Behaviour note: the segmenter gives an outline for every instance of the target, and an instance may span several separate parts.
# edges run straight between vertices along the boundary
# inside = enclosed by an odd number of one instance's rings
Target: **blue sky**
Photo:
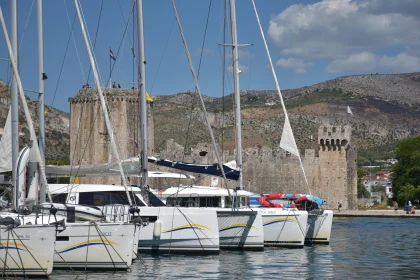
[[[420,71],[420,0],[337,0],[307,1],[256,0],[261,22],[266,35],[280,85],[282,89],[301,87],[345,75],[372,73],[398,73]],[[70,42],[59,83],[58,79],[70,33],[69,18],[72,23],[75,13],[74,2],[69,0],[44,0],[44,68],[49,78],[45,84],[46,104],[69,112],[68,98],[75,95],[85,82],[90,67],[78,20],[74,26],[74,38]],[[166,0],[144,0],[145,37],[147,68],[147,90],[153,95],[171,94],[195,89],[170,1]],[[130,16],[132,0],[111,1],[104,0],[95,52],[102,80],[106,81],[109,75],[109,47],[118,56],[111,79],[125,87],[132,87],[124,82],[133,82],[133,62],[131,51],[133,36],[132,20]],[[240,50],[241,80],[241,89],[274,89],[275,87],[252,6],[250,0],[237,0],[238,43],[254,45]],[[200,86],[204,95],[222,96],[222,69],[228,65],[229,54],[223,66],[222,48],[218,45],[223,42],[223,0],[212,0],[210,15],[200,76]],[[33,0],[21,0],[18,5],[19,9],[20,71],[24,89],[37,90],[36,6]],[[210,0],[177,0],[178,10],[185,34],[196,69],[199,61]],[[80,0],[92,41],[95,36],[102,1]],[[8,63],[0,60],[0,79],[8,82],[10,75]],[[2,0],[1,5],[8,26],[10,21],[10,1]],[[4,35],[0,34],[0,58],[8,58]],[[232,83],[229,75],[225,88],[226,92],[232,92]],[[127,34],[123,39],[127,19],[131,19]],[[26,92],[32,99],[37,97],[34,93]],[[88,84],[94,86],[92,73]]]

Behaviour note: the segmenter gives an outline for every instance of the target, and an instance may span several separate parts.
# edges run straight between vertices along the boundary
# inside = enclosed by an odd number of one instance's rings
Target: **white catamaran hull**
[[[235,210],[224,208],[218,208],[217,213],[218,225],[219,229],[220,247],[223,249],[234,249],[257,250],[263,250],[264,246],[264,233],[262,223],[262,217],[260,211],[245,209],[235,209]]]
[[[66,225],[66,229],[58,234],[57,237],[54,259],[54,267],[61,268],[81,268],[122,269],[126,269],[131,266],[133,257],[133,245],[136,234],[136,229],[134,224],[120,223],[99,223],[95,224],[85,223],[72,223]]]
[[[40,275],[47,276],[51,274],[53,266],[53,261],[55,237],[55,226],[31,225],[23,225],[9,230],[8,231],[6,226],[0,226],[0,254],[1,270],[0,274],[3,276],[6,275],[10,276],[19,275]]]
[[[329,244],[330,240],[332,226],[333,218],[333,211],[329,210],[325,210],[320,214],[313,214],[309,213],[306,238],[305,243],[312,243]]]
[[[216,209],[173,207],[140,207],[140,216],[144,219],[149,218],[149,225],[142,228],[140,232],[139,251],[183,253],[192,253],[215,254],[219,253],[219,233]]]
[[[136,225],[135,230],[133,243],[132,250],[132,259],[134,260],[138,258],[139,257],[138,253],[139,241],[140,236],[141,226]]]
[[[261,212],[263,221],[264,231],[264,242],[265,246],[289,247],[300,248],[304,246],[308,217],[308,212],[295,209],[279,208],[259,208],[258,210]]]

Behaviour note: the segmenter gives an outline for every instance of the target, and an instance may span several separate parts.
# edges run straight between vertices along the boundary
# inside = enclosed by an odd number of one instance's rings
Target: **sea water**
[[[420,219],[412,218],[334,218],[330,245],[322,245],[306,246],[302,249],[283,249],[268,247],[262,252],[244,251],[246,252],[224,251],[219,255],[205,256],[163,255],[157,256],[142,254],[142,259],[134,262],[131,271],[107,272],[89,272],[86,276],[83,271],[72,272],[68,270],[62,271],[54,270],[51,279],[188,279],[335,279],[420,279]]]

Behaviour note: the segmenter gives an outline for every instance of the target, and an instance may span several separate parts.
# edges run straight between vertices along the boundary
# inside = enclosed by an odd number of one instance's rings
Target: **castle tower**
[[[318,139],[319,149],[318,168],[312,169],[311,175],[317,182],[313,186],[313,193],[323,198],[327,198],[327,208],[333,209],[337,207],[338,203],[341,203],[344,209],[357,209],[357,152],[356,148],[351,146],[350,142],[351,138],[351,126],[320,126],[318,129]]]
[[[107,131],[97,90],[92,88],[88,89],[85,88],[80,90],[76,96],[69,99],[71,113],[70,122],[70,161],[72,165],[79,165],[107,163],[109,159],[110,147],[109,136]],[[138,155],[141,151],[141,143],[140,120],[138,90],[115,88],[106,88],[104,93],[108,106],[109,113],[112,125],[114,129],[114,135],[121,160]],[[79,178],[79,183],[121,184],[121,177],[99,177],[97,178]],[[153,120],[150,108],[150,104],[148,104],[148,112],[149,154],[154,152],[154,132]]]

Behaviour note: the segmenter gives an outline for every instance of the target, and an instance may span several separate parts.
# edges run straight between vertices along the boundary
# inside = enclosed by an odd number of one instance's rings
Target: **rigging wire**
[[[101,3],[101,5],[99,15],[96,31],[93,47],[93,51],[95,51],[96,44],[98,35],[99,28],[102,15],[104,1],[102,0]],[[90,76],[92,69],[91,65],[90,64],[87,79],[87,83],[89,82]]]
[[[75,14],[71,28],[71,32],[67,43],[65,52],[58,78],[54,94],[53,99],[51,106],[53,107],[60,80],[64,66],[65,61],[69,45],[71,39],[72,31],[73,31],[77,13],[75,13]],[[94,50],[96,45],[97,40],[100,22],[102,14],[103,6],[104,1],[102,0],[101,3],[100,12],[95,35],[94,46]],[[98,112],[97,112],[94,117],[94,121],[92,123],[89,136],[88,138],[89,140],[93,131],[93,127],[97,117]],[[76,149],[79,137],[79,131],[77,134],[76,140],[75,147],[74,151],[76,152]],[[90,65],[87,80],[88,82],[89,80],[92,69]],[[56,159],[57,161],[58,154],[56,154]],[[88,88],[86,86],[85,91],[86,92]],[[83,111],[83,106],[81,111],[82,113]],[[69,163],[72,164],[72,162]],[[87,148],[86,146],[85,149]]]
[[[204,101],[199,86],[197,76],[195,72],[191,57],[182,27],[177,10],[175,5],[174,0],[172,0],[172,5],[177,21],[178,26],[183,43],[186,54],[188,59],[189,65],[197,90],[199,96],[200,102],[205,118],[207,126],[214,149],[217,159],[218,165],[223,175],[225,181],[227,184],[227,179],[221,162],[220,155],[211,126],[209,120],[207,116],[207,112]],[[229,188],[227,190],[230,196]]]
[[[160,69],[161,64],[163,60],[164,55],[166,51],[167,46],[175,23],[175,18],[174,16],[172,23],[169,33],[167,37],[167,39],[165,43],[163,52],[160,58],[156,72],[154,77],[153,80],[150,92],[153,92],[154,87],[156,80],[157,77]],[[179,2],[178,5],[179,7]]]
[[[281,102],[282,108],[284,112],[285,118],[285,123],[289,126],[291,133],[291,137],[293,138],[294,148],[295,149],[297,150],[296,143],[293,133],[291,129],[287,112],[281,92],[277,77],[272,61],[271,57],[265,37],[260,21],[259,17],[254,0],[252,0],[252,2],[254,10],[259,27],[260,31],[264,44],[266,52],[270,65],[271,71],[272,69],[272,74],[276,84],[276,88]],[[301,157],[298,151],[297,152],[297,154],[293,153],[294,154],[298,157],[300,165],[305,181],[309,193],[311,196],[311,192],[309,184],[303,164]]]
[[[33,0],[28,14],[21,38],[20,38],[18,46],[18,53],[19,53],[24,37],[26,33],[27,28],[29,21],[33,8],[35,0]],[[9,77],[9,72],[8,70],[7,76],[8,83],[7,84],[9,87],[13,75],[10,75]],[[8,69],[12,68],[11,67],[11,63],[9,61],[9,64]]]
[[[117,58],[121,50],[123,42],[127,33],[128,28],[130,21],[131,20],[128,20],[125,26],[125,27],[122,38],[120,41],[116,54],[116,56]],[[115,61],[112,65],[111,70],[108,77],[107,82],[110,79],[113,72],[113,70],[115,66]],[[131,10],[133,14],[135,5],[135,3],[134,1]],[[137,63],[137,67],[138,65],[138,61],[136,61]]]
[[[52,108],[54,105],[55,99],[58,89],[58,88],[63,70],[68,50],[72,35],[72,31],[75,23],[76,17],[77,14],[75,12],[75,14],[71,28],[71,29],[66,47],[63,59],[60,70],[57,82],[54,93],[51,105]]]
[[[82,157],[80,158],[79,159],[79,164],[82,159],[83,159],[85,154],[87,150],[88,145],[94,130],[92,129],[91,129],[89,134],[88,139],[82,153]],[[128,20],[124,33],[123,38],[122,37],[117,53],[117,57],[122,45],[122,41],[124,40],[127,29],[129,22]],[[93,128],[94,125],[96,121],[96,119],[99,113],[99,108],[95,115],[91,128]],[[77,177],[80,167],[79,165],[79,167],[74,175],[75,176]],[[72,189],[75,183],[71,183],[69,185]],[[111,113],[110,115],[111,120],[111,124],[113,127],[112,117]],[[134,4],[133,2],[132,11],[134,10]],[[115,138],[116,142],[116,144],[118,144],[117,138]],[[109,106],[107,106],[107,109],[109,113]],[[91,46],[91,42],[89,38],[89,43]],[[85,19],[83,15],[82,17],[85,22]],[[95,42],[96,44],[96,39],[97,35],[95,37]],[[116,147],[121,148],[119,144],[118,146]],[[112,74],[112,67],[110,75]],[[99,24],[99,19],[98,21],[98,26]],[[82,109],[81,114],[83,110],[83,106]],[[98,31],[99,27],[97,27]],[[102,10],[102,5],[101,8]],[[76,14],[75,17],[76,19]],[[95,57],[94,58],[96,61]],[[67,186],[63,187],[64,188]]]
[[[124,23],[126,23],[125,17],[120,3],[120,0],[118,0],[118,3],[122,18],[123,18]],[[131,45],[133,46],[134,34],[133,32],[133,41],[131,38],[129,33],[128,32],[128,37]],[[132,15],[134,12],[134,10],[132,10]],[[135,4],[134,5],[134,0],[133,3],[133,8]],[[130,20],[129,18],[128,23]]]
[[[130,21],[131,16],[127,21],[125,27],[122,38],[121,38],[119,46],[117,50],[117,57],[121,50],[125,39]],[[121,152],[122,150],[120,142],[118,139],[117,135],[114,135],[115,143],[117,147],[117,150],[119,154],[123,154]],[[111,123],[112,129],[115,130],[114,121],[112,114],[110,114],[109,115]],[[110,74],[110,75],[107,80],[110,80],[112,74],[115,66],[115,62],[114,62],[111,69]],[[134,14],[135,3],[134,1],[131,8],[131,13],[129,14]],[[110,113],[110,110],[106,99],[107,109],[109,113]],[[128,171],[126,170],[125,170],[126,172]]]
[[[87,23],[83,10],[84,9],[80,9],[81,15],[83,22],[86,27],[86,33],[88,41],[89,47],[91,49],[93,49],[92,44],[91,37],[89,31],[87,27],[88,26]],[[98,65],[98,63],[96,57],[95,52],[92,52],[93,59],[96,65]],[[100,84],[101,85],[102,85],[102,81],[99,68],[98,70],[97,68],[98,73],[98,77]],[[79,4],[80,8],[81,6],[80,0],[78,0]],[[87,81],[86,82],[87,84]]]
[[[248,90],[250,90],[251,76],[252,70],[253,54],[254,49],[254,45],[252,44],[250,59],[249,70],[248,85]]]
[[[71,34],[75,48],[77,57],[78,59],[79,64],[82,74],[85,85],[87,82],[84,73],[80,58],[76,43],[74,36],[73,29],[70,23],[70,19],[67,7],[66,0],[63,0],[64,2],[66,13],[69,25],[71,30]]]
[[[186,138],[183,153],[182,161],[184,161],[185,157],[186,154],[185,154],[189,139],[191,126],[193,118],[194,110],[194,106],[197,94],[197,87],[195,87],[195,93],[193,96],[192,100],[190,117],[189,122],[187,128]],[[204,34],[202,44],[199,62],[197,73],[197,81],[199,78],[203,55],[208,26],[210,14],[211,10],[212,0],[209,1],[209,6],[207,16]],[[180,183],[180,178],[179,181]]]
[[[28,14],[24,29],[19,43],[18,50],[20,50],[22,42],[23,42],[23,39],[27,29],[28,24],[33,8],[35,0],[33,0],[30,8],[29,14]]]

